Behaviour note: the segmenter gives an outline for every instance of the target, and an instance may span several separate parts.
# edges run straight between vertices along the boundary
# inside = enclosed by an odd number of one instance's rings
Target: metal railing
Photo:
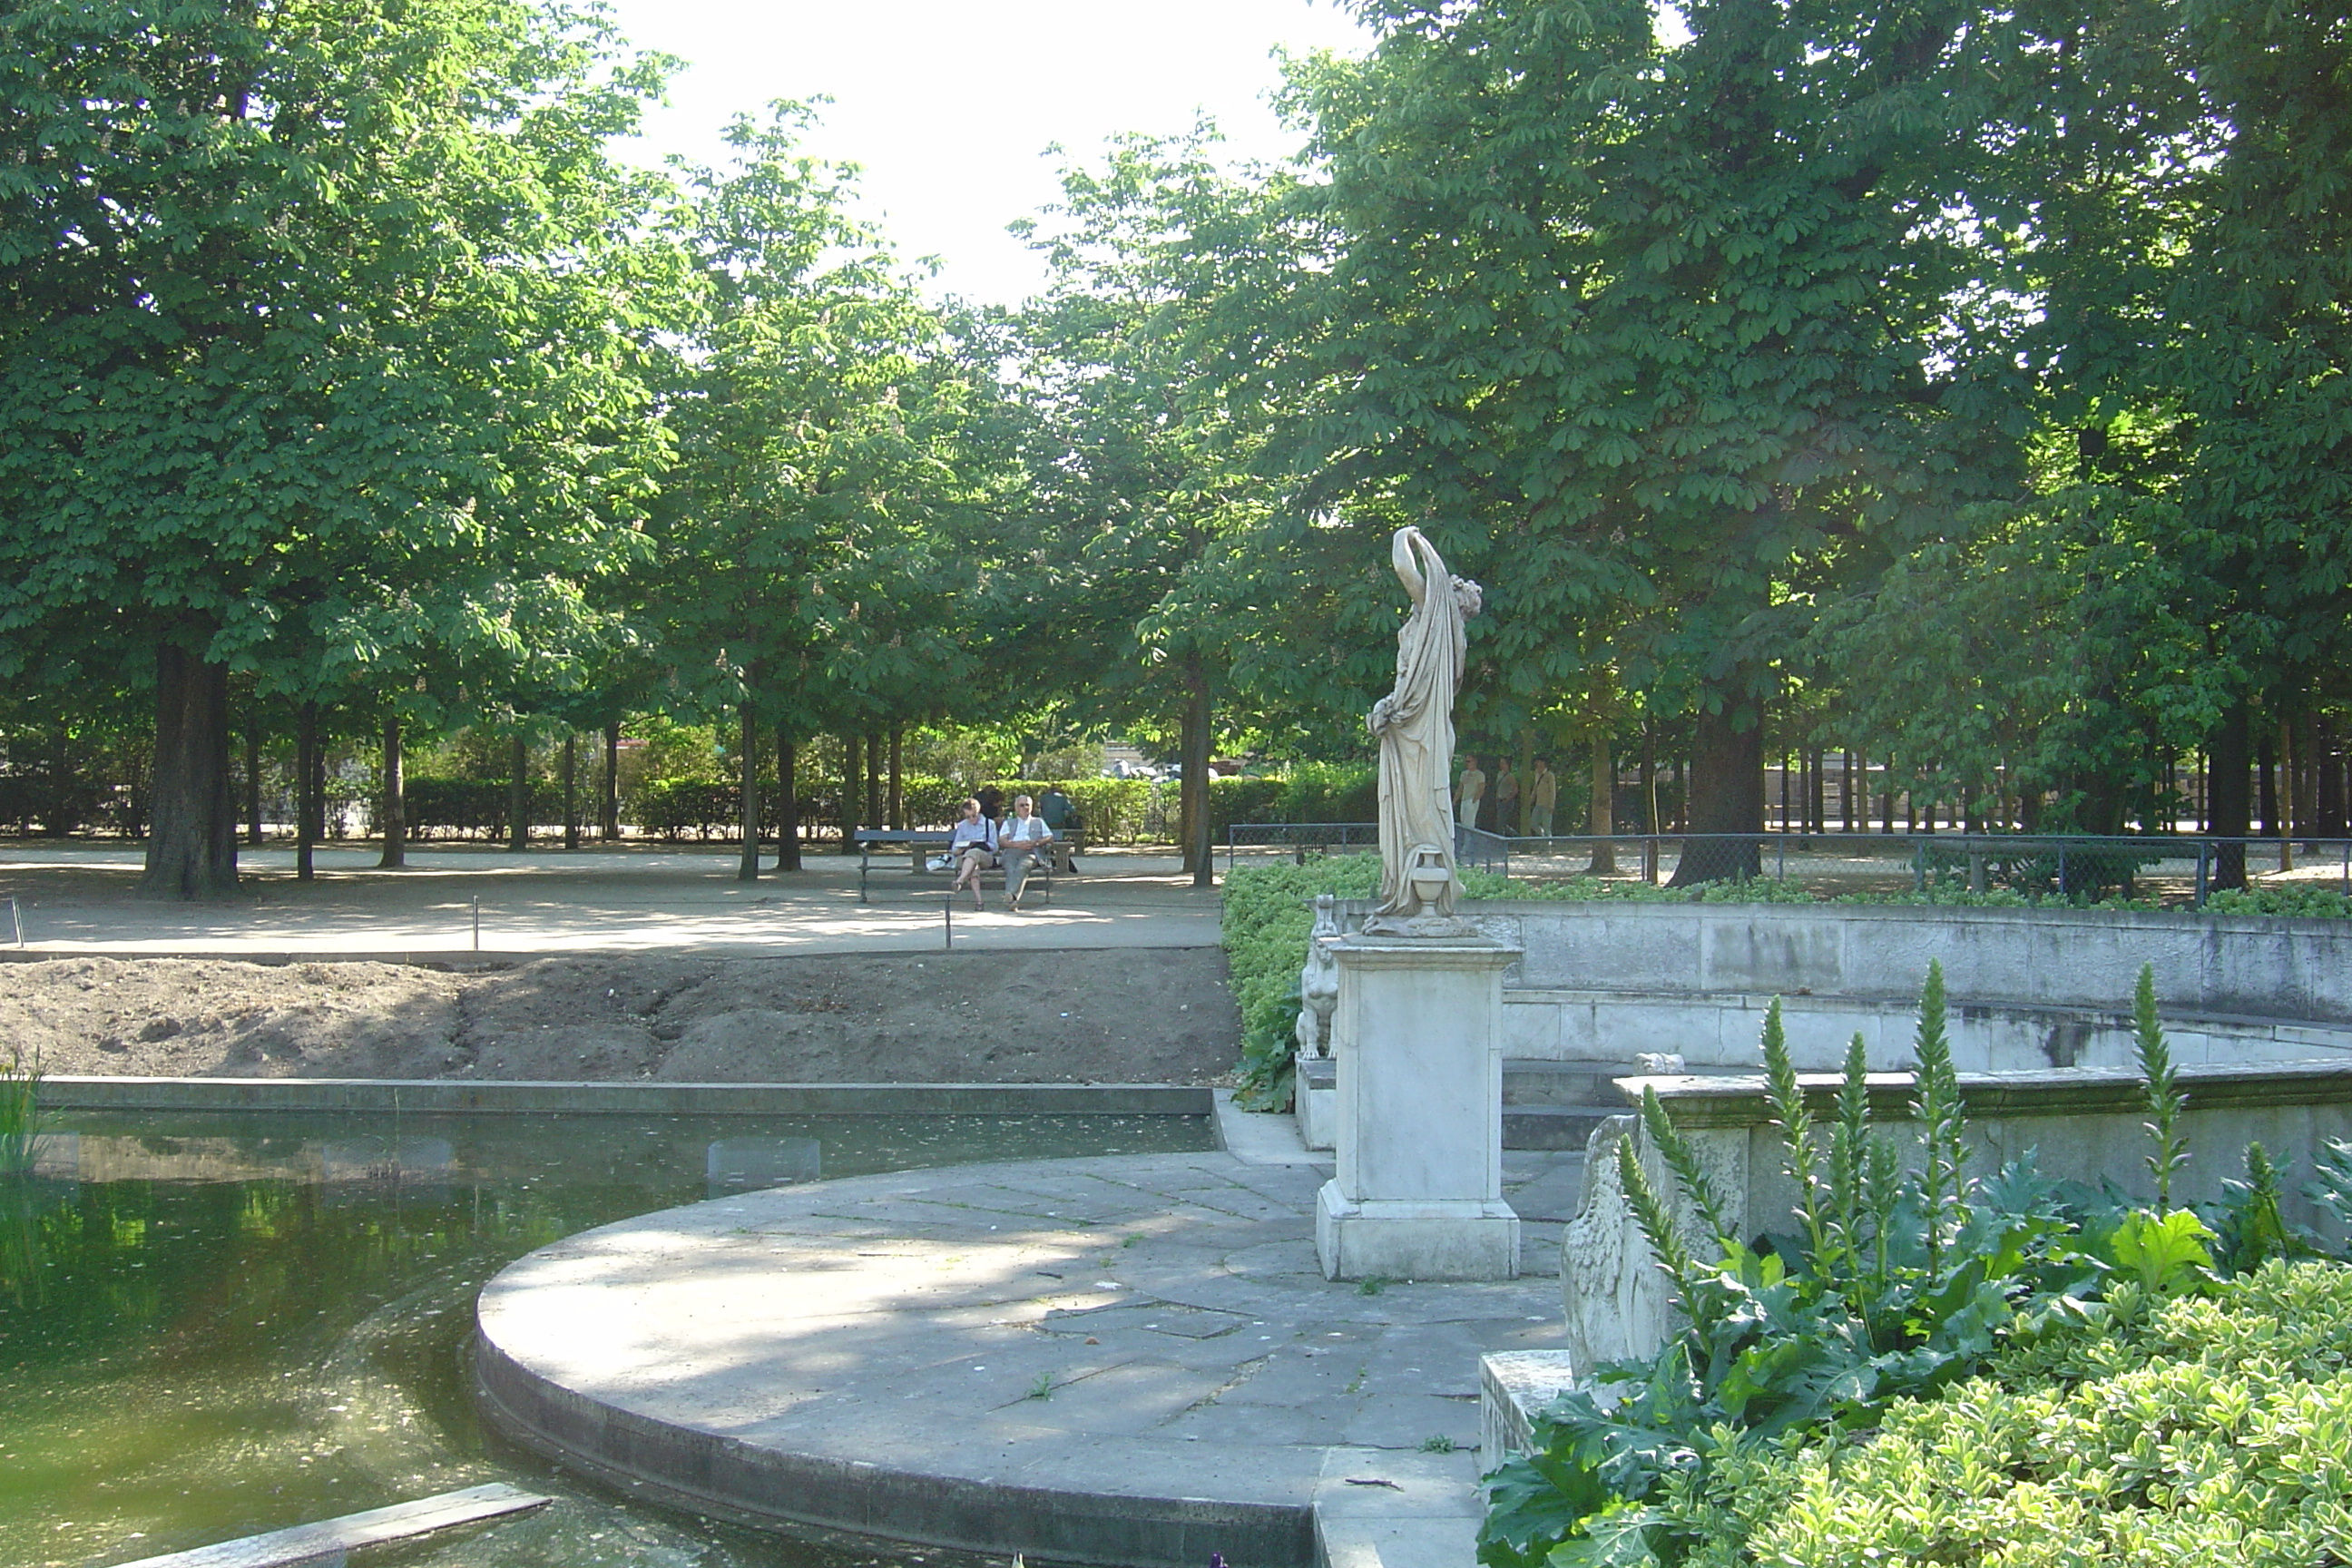
[[[1457,828],[1456,863],[1503,875],[1600,875],[1663,882],[1695,857],[1705,860],[1705,880],[1800,877],[1813,884],[1951,889],[2093,900],[2112,895],[2186,894],[2199,907],[2216,890],[2250,885],[2257,875],[2329,867],[2335,889],[2352,897],[2352,838],[2157,835],[2106,836],[1951,832],[1695,834],[1684,833],[1518,837]],[[1295,857],[1377,846],[1377,824],[1235,824],[1228,830],[1228,871],[1243,848],[1288,849]]]
[[[1290,851],[1294,858],[1303,860],[1307,853],[1328,853],[1334,850],[1377,847],[1378,823],[1275,823],[1271,824],[1230,824],[1227,832],[1227,872],[1234,868],[1239,848],[1277,848]]]

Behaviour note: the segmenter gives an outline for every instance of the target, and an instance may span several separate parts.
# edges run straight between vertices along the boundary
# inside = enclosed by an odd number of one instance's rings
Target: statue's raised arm
[[[1380,742],[1380,843],[1382,858],[1381,901],[1364,929],[1373,934],[1451,935],[1467,932],[1451,915],[1462,889],[1454,869],[1454,822],[1452,800],[1453,709],[1467,650],[1464,618],[1479,611],[1482,596],[1477,584],[1451,576],[1435,548],[1416,527],[1399,528],[1391,542],[1391,563],[1412,604],[1412,613],[1399,634],[1395,689],[1376,703],[1368,722]]]
[[[1442,573],[1444,563],[1437,559],[1434,550],[1417,528],[1408,525],[1397,530],[1392,538],[1391,553],[1392,566],[1405,588],[1410,601],[1417,611],[1422,605],[1425,595],[1427,576],[1417,557],[1425,550]]]

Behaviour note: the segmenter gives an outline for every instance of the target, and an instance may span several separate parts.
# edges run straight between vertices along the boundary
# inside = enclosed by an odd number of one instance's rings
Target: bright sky
[[[1278,80],[1274,48],[1364,50],[1370,38],[1330,0],[614,0],[619,27],[635,45],[690,61],[630,153],[651,163],[672,152],[701,163],[721,159],[720,130],[731,116],[780,98],[831,97],[810,151],[861,164],[867,214],[881,220],[905,257],[940,257],[939,291],[1012,304],[1043,284],[1035,255],[1004,233],[1004,225],[1055,200],[1059,160],[1044,155],[1053,142],[1090,162],[1107,137],[1123,132],[1181,133],[1204,110],[1220,124],[1234,159],[1287,157],[1298,139],[1281,126],[1266,100]]]

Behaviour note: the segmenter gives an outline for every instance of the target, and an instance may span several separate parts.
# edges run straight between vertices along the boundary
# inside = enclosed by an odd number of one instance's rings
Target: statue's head
[[[1483,590],[1476,582],[1454,575],[1452,583],[1455,603],[1461,614],[1465,617],[1479,615],[1483,605]]]

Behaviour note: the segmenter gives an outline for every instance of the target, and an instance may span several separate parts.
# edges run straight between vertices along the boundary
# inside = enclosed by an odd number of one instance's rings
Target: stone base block
[[[1295,1115],[1305,1147],[1312,1151],[1330,1151],[1336,1147],[1339,1110],[1335,1060],[1325,1058],[1300,1060],[1295,1086]]]
[[[1518,1275],[1519,1221],[1507,1204],[1498,1200],[1349,1200],[1334,1180],[1321,1187],[1317,1212],[1317,1248],[1325,1278],[1337,1280],[1391,1279],[1423,1281],[1507,1280]]]
[[[1511,1457],[1529,1450],[1535,1419],[1557,1398],[1578,1385],[1573,1358],[1566,1350],[1494,1352],[1480,1356],[1482,1434],[1479,1464],[1482,1473],[1496,1468]]]

